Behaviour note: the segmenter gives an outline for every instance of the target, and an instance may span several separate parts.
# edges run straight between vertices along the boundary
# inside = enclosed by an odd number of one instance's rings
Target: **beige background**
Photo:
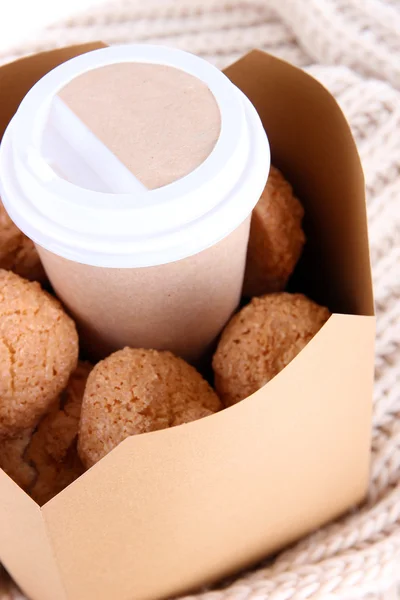
[[[319,532],[278,557],[275,562],[243,577],[208,597],[207,593],[197,596],[203,600],[265,600],[274,597],[289,599],[334,597],[345,599],[375,594],[394,594],[394,584],[399,576],[400,550],[400,302],[398,267],[400,258],[400,211],[399,207],[400,155],[400,70],[399,47],[400,13],[398,0],[309,0],[232,1],[228,3],[206,0],[148,0],[145,4],[138,0],[104,3],[86,15],[47,29],[37,36],[0,51],[0,60],[4,62],[15,56],[39,49],[99,38],[108,42],[151,41],[180,46],[203,55],[221,67],[256,45],[309,69],[335,94],[352,126],[366,173],[371,251],[378,323],[372,469],[369,498],[362,510]],[[16,597],[14,591],[4,591],[1,598]]]

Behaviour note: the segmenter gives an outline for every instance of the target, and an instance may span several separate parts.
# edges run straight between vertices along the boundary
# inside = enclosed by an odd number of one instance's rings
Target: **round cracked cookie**
[[[89,468],[126,438],[132,435],[159,430],[196,420],[216,412],[222,408],[221,402],[213,390],[197,371],[183,360],[166,351],[162,351],[126,348],[116,352],[96,365],[89,377],[84,396],[79,432],[78,450],[83,463]]]
[[[243,296],[250,297],[273,292],[283,291],[292,273],[301,254],[305,240],[304,233],[302,229],[303,208],[299,201],[294,195],[291,185],[287,182],[279,170],[271,166],[269,177],[265,188],[252,214],[243,291]]]
[[[0,268],[10,270],[23,277],[29,280],[38,281],[43,284],[47,282],[47,277],[33,242],[19,230],[9,217],[3,205],[0,200]]]
[[[213,358],[213,367],[217,392],[226,406],[232,405],[247,397],[259,389],[281,371],[306,345],[319,330],[331,315],[328,309],[317,304],[301,294],[291,294],[282,292],[255,298],[232,318],[224,330]]]
[[[44,504],[81,475],[84,469],[77,453],[77,436],[82,400],[87,379],[92,367],[89,363],[80,362],[77,368],[71,376],[66,388],[60,395],[52,406],[48,414],[42,419],[34,432],[28,431],[14,439],[0,442],[0,467],[40,505]]]
[[[76,367],[78,355],[78,338],[74,322],[67,316],[59,302],[41,288],[38,283],[25,280],[10,271],[0,270],[0,439],[17,437],[21,433],[35,427],[38,421],[58,395],[66,386],[70,375]]]

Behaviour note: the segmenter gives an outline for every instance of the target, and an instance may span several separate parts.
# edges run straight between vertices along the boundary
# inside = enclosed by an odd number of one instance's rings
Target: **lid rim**
[[[0,185],[3,189],[3,202],[11,217],[20,229],[38,245],[67,259],[95,266],[130,268],[169,263],[200,252],[228,235],[241,224],[252,211],[265,185],[269,173],[270,159],[268,140],[256,110],[247,98],[226,76],[200,58],[189,55],[199,62],[203,70],[211,69],[217,72],[228,92],[228,99],[235,104],[240,118],[239,123],[235,123],[237,148],[227,148],[223,165],[219,164],[216,175],[208,173],[209,160],[215,148],[206,160],[189,175],[163,188],[146,192],[146,203],[153,196],[154,201],[136,211],[131,205],[127,210],[130,194],[109,194],[112,210],[107,202],[90,203],[88,208],[68,196],[58,195],[51,185],[40,188],[41,181],[35,180],[31,187],[27,186],[30,176],[35,177],[35,168],[26,159],[27,153],[21,151],[15,129],[21,129],[25,119],[20,119],[23,102],[6,130],[0,149]],[[185,195],[185,184],[192,175],[197,184]],[[118,48],[96,50],[93,54],[113,51],[116,58]],[[93,192],[97,198],[104,199],[108,195],[101,192]],[[174,55],[188,55],[180,50],[173,50]],[[114,204],[117,196],[123,201],[119,207]],[[221,112],[221,125],[228,123]],[[127,46],[131,51],[145,46]],[[159,54],[165,50],[150,45]],[[33,92],[38,93],[35,85],[27,96]],[[136,230],[131,224],[137,219]],[[69,62],[89,56],[86,54]],[[140,210],[145,215],[141,221]],[[128,232],[132,236],[127,242]],[[71,208],[75,203],[75,213]]]

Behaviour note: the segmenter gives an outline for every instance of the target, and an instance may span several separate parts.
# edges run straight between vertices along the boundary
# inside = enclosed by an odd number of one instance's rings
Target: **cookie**
[[[43,418],[34,434],[25,454],[27,461],[34,465],[37,473],[37,478],[29,490],[31,497],[37,502],[42,505],[79,477],[85,471],[77,452],[77,437],[83,396],[87,380],[92,367],[89,363],[80,362],[76,370],[71,376],[67,387],[59,397],[56,404],[49,413]]]
[[[83,466],[78,456],[76,444],[82,400],[87,379],[92,367],[89,363],[80,362],[77,368],[70,377],[67,387],[60,395],[52,406],[49,412],[40,422],[35,431],[28,431],[13,440],[6,440],[0,443],[0,467],[37,502],[41,505],[48,501],[82,474],[84,470]]]
[[[78,355],[78,338],[75,324],[66,314],[58,301],[42,289],[38,283],[25,280],[10,271],[0,270],[0,440],[16,437],[21,433],[34,427],[61,391],[66,387],[69,377],[76,367]]]
[[[22,433],[17,438],[6,440],[0,440],[0,468],[23,489],[27,491],[34,482],[36,476],[36,472],[33,466],[25,458],[25,453],[31,439],[33,431],[29,430]]]
[[[243,296],[250,297],[284,290],[300,256],[305,242],[305,236],[302,228],[303,208],[299,201],[294,195],[291,185],[287,182],[279,170],[271,166],[269,177],[265,188],[252,214],[243,290]]]
[[[256,391],[278,374],[306,345],[319,330],[331,315],[328,309],[317,304],[301,294],[290,294],[282,292],[255,298],[232,318],[224,330],[213,358],[213,366],[216,390],[225,406],[233,405]]]
[[[126,438],[132,435],[159,430],[185,423],[210,415],[221,409],[221,402],[210,386],[194,368],[169,352],[126,348],[116,352],[96,365],[89,377],[84,396],[79,431],[78,451],[85,466],[89,468]]]
[[[47,283],[47,277],[36,249],[32,241],[19,230],[9,217],[3,205],[0,200],[0,268],[10,270],[23,277],[29,280],[38,281],[43,284]]]

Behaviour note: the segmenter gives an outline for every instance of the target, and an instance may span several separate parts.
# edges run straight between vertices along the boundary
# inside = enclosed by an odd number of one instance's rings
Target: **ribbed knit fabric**
[[[78,18],[51,27],[42,32],[39,39],[32,39],[0,56],[1,63],[29,52],[97,39],[112,43],[143,41],[172,45],[192,51],[223,67],[254,47],[259,47],[307,69],[334,94],[350,122],[365,169],[371,252],[377,316],[376,371],[374,406],[371,479],[368,499],[361,508],[303,540],[279,555],[274,561],[207,591],[186,598],[192,600],[349,600],[355,598],[395,600],[395,583],[400,580],[400,91],[400,2],[396,0],[148,0],[117,0],[105,3]],[[22,598],[8,579],[0,576],[0,600]]]

